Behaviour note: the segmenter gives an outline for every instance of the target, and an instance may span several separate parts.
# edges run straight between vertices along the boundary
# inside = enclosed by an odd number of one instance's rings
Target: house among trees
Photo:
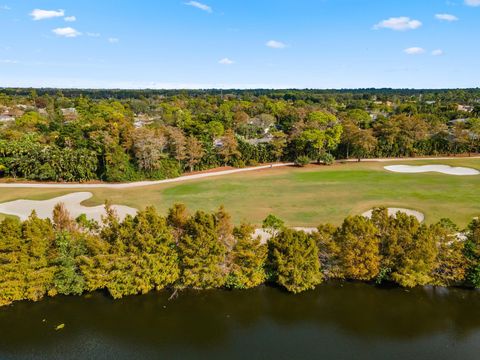
[[[139,128],[150,125],[154,122],[155,119],[148,116],[149,115],[143,114],[136,114],[134,118],[134,126],[135,128]]]
[[[9,115],[1,114],[0,117],[0,123],[5,123],[10,122],[15,120],[15,118]]]
[[[461,105],[460,103],[457,107],[458,112],[459,111],[468,112],[473,112],[474,108],[473,106],[465,105]]]
[[[74,121],[77,119],[78,115],[77,109],[72,107],[70,108],[62,108],[61,111],[64,118],[66,122],[73,121]]]

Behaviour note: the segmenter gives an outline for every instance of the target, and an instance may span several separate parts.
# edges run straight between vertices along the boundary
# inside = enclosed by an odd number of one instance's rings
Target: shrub
[[[295,161],[295,165],[302,167],[303,167],[309,164],[310,162],[310,158],[307,156],[298,156]]]
[[[318,161],[326,165],[331,165],[333,164],[335,160],[334,156],[329,153],[325,153],[321,155],[320,156],[318,160]]]
[[[240,159],[236,159],[232,161],[232,163],[233,167],[238,168],[242,168],[246,167],[246,165],[244,161]]]
[[[182,172],[181,168],[179,164],[176,160],[170,159],[164,159],[159,162],[158,169],[149,171],[143,171],[142,176],[151,180],[160,180],[178,177],[181,176]]]

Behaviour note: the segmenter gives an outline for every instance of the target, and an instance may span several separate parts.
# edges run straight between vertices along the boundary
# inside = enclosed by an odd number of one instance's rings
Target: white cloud
[[[409,55],[419,55],[425,53],[425,50],[423,48],[417,47],[412,47],[404,49],[404,52]]]
[[[12,10],[10,9],[12,8],[7,5],[0,5],[0,10],[7,10],[5,11]]]
[[[219,64],[226,65],[230,65],[234,64],[234,61],[228,58],[224,58],[220,60],[219,59]]]
[[[451,22],[460,20],[455,15],[449,14],[437,14],[436,13],[435,18],[442,21],[446,21]]]
[[[75,16],[68,16],[63,19],[67,22],[75,22],[77,20]]]
[[[465,0],[465,4],[468,6],[470,6],[475,7],[480,6],[480,0]]]
[[[100,33],[87,32],[86,35],[90,37],[100,37]]]
[[[435,49],[437,50],[434,50],[430,53],[434,56],[442,56],[444,54],[443,50],[439,49]]]
[[[34,20],[41,20],[53,18],[58,17],[63,17],[65,14],[64,10],[58,9],[60,10],[48,10],[34,9],[30,14],[30,15],[33,19]]]
[[[268,47],[276,49],[282,49],[286,47],[286,44],[283,43],[279,41],[274,40],[270,40],[264,44]]]
[[[118,38],[110,37],[109,39],[108,37],[108,42],[113,44],[118,43],[119,43],[120,40]]]
[[[393,17],[382,21],[373,26],[375,30],[385,28],[397,31],[401,31],[412,30],[416,29],[422,26],[422,23],[418,20],[411,19],[408,17]]]
[[[205,4],[195,1],[190,1],[184,4],[190,6],[191,6],[207,12],[212,13],[212,8],[209,6]]]
[[[82,34],[73,28],[69,27],[65,27],[63,28],[57,28],[52,30],[52,32],[59,36],[70,38],[73,38],[82,35]]]

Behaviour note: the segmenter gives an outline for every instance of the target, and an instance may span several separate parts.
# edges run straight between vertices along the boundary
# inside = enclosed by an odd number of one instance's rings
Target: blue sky
[[[180,0],[81,0],[36,1],[32,0],[0,0],[0,86],[123,88],[246,88],[257,87],[280,88],[288,87],[305,88],[409,87],[417,88],[480,87],[480,0],[202,0],[198,1]]]

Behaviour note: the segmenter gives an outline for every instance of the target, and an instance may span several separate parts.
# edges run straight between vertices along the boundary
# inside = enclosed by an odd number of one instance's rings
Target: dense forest
[[[173,205],[166,217],[160,216],[152,206],[120,221],[112,209],[106,204],[107,214],[101,224],[87,220],[83,215],[73,220],[63,205],[58,203],[53,213],[53,220],[38,218],[34,212],[24,223],[11,217],[0,222],[0,305],[6,305],[19,300],[39,300],[46,296],[65,295],[76,295],[104,289],[115,299],[134,294],[144,294],[153,290],[170,289],[176,292],[186,288],[201,289],[223,288],[230,289],[248,289],[265,283],[277,285],[295,294],[310,289],[329,279],[340,279],[364,281],[380,284],[393,283],[406,287],[425,285],[480,287],[480,219],[473,219],[467,229],[461,231],[448,218],[432,225],[420,224],[415,217],[400,213],[390,217],[386,208],[374,209],[371,219],[361,216],[347,217],[339,227],[327,224],[319,225],[317,231],[310,234],[286,228],[281,220],[270,214],[264,221],[263,228],[272,236],[265,245],[253,236],[254,228],[246,222],[234,228],[228,213],[222,207],[213,213],[200,211],[190,214],[184,205]]]
[[[0,89],[0,176],[30,180],[77,181],[101,180],[113,182],[176,177],[185,172],[224,166],[242,167],[277,161],[294,161],[301,165],[313,161],[329,164],[335,159],[354,158],[466,154],[480,151],[480,89],[446,90],[414,90],[374,89],[340,90],[116,90]]]

